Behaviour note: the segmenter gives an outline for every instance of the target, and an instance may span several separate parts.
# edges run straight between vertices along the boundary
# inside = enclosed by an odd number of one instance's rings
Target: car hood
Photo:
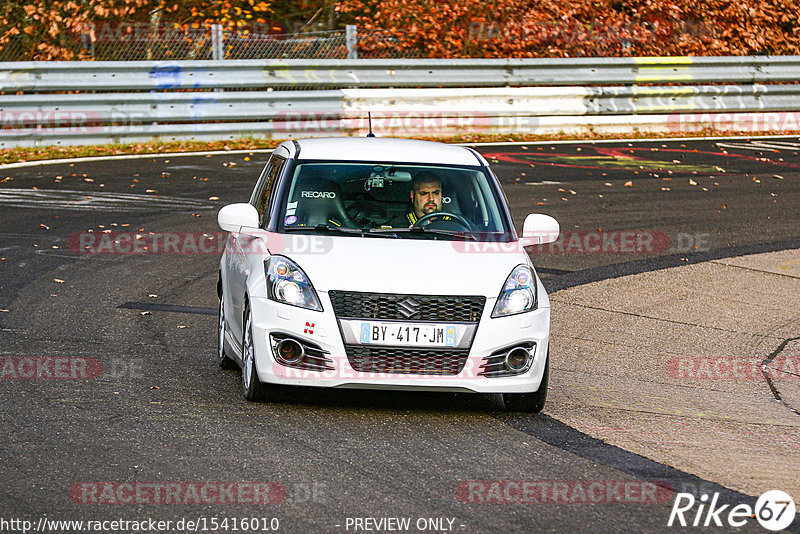
[[[340,290],[391,293],[461,295],[481,295],[491,298],[497,297],[507,277],[515,266],[527,262],[527,255],[519,250],[499,251],[502,247],[491,244],[457,241],[354,237],[302,236],[313,239],[317,246],[295,247],[286,245],[269,247],[271,254],[280,254],[290,258],[305,272],[317,291]]]

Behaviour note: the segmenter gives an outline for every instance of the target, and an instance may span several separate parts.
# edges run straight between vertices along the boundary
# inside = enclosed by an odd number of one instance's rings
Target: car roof
[[[426,163],[476,166],[485,164],[485,160],[472,150],[465,147],[440,143],[407,139],[374,137],[332,137],[287,141],[282,144],[292,156],[300,160],[391,162]]]

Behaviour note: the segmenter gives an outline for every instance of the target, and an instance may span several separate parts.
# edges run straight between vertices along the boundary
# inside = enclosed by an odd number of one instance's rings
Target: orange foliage
[[[267,16],[271,11],[271,2],[266,0],[147,0],[46,0],[23,0],[19,2],[7,2],[4,7],[0,7],[0,57],[8,59],[53,60],[92,59],[85,44],[96,39],[98,32],[104,31],[119,35],[139,31],[148,24],[159,23],[181,28],[216,23],[238,27],[257,24],[268,24]]]
[[[501,0],[489,3],[482,0],[448,0],[433,2],[426,0],[340,0],[336,10],[357,23],[360,29],[384,29],[393,35],[392,45],[406,54],[430,57],[524,57],[708,55],[800,54],[800,24],[796,0]],[[385,40],[366,40],[360,44],[366,54],[385,44]]]

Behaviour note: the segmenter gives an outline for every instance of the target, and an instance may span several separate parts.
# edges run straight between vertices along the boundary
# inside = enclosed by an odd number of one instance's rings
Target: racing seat
[[[309,177],[298,183],[295,196],[298,203],[297,213],[300,224],[306,226],[314,226],[321,224],[355,228],[356,226],[343,207],[341,189],[338,184],[328,179],[315,177]]]
[[[459,199],[453,187],[446,182],[442,183],[442,211],[449,211],[449,212],[461,215],[462,213],[460,207]]]

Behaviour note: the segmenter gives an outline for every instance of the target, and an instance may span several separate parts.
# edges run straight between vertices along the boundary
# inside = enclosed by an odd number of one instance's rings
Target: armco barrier
[[[259,60],[144,62],[0,62],[0,91],[78,91],[139,90],[279,88],[293,85],[307,87],[444,87],[556,86],[658,83],[737,83],[790,82],[800,80],[800,56],[745,56],[733,57],[560,58],[556,59],[404,59],[382,60]]]
[[[386,135],[448,135],[468,133],[524,133],[660,131],[678,134],[708,128],[748,131],[799,129],[800,83],[780,83],[800,80],[800,56],[772,57],[499,59],[481,60],[347,60],[127,62],[62,62],[0,63],[0,121],[0,148],[52,144],[64,145],[187,139],[206,140],[244,137],[279,138],[366,133],[366,112],[372,111],[376,132]],[[79,94],[59,94],[69,89]]]

